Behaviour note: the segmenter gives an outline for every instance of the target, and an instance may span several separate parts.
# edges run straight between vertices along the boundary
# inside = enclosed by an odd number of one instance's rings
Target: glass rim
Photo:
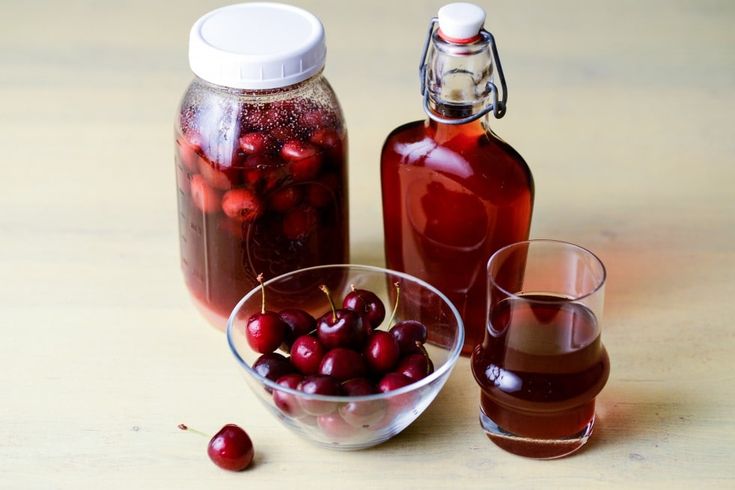
[[[259,374],[242,358],[234,341],[235,319],[244,303],[261,289],[260,285],[256,286],[243,297],[233,309],[227,321],[226,334],[228,346],[238,362],[248,374],[265,386],[303,399],[336,402],[359,402],[386,399],[412,392],[430,384],[451,371],[456,363],[461,353],[465,335],[463,319],[453,303],[440,291],[430,284],[414,276],[401,272],[376,266],[353,264],[329,264],[300,269],[277,276],[264,282],[265,286],[298,273],[332,268],[353,269],[394,275],[418,284],[428,289],[437,295],[450,309],[457,323],[458,333],[449,351],[448,356],[444,363],[432,373],[418,381],[392,391],[368,395],[356,396],[347,396],[308,394],[298,390],[281,385]]]
[[[502,247],[492,254],[487,263],[486,269],[488,273],[488,280],[492,285],[510,298],[521,299],[528,302],[543,303],[554,303],[580,301],[593,295],[602,289],[606,283],[607,275],[606,267],[600,258],[590,250],[582,246],[567,241],[551,239],[531,239],[512,243]],[[562,246],[575,249],[582,252],[586,255],[592,257],[600,267],[602,275],[598,283],[589,291],[577,296],[571,297],[560,297],[557,299],[534,299],[511,292],[501,286],[495,281],[494,274],[491,273],[490,268],[498,258],[502,254],[512,249],[525,245],[529,245],[538,244],[550,244]]]

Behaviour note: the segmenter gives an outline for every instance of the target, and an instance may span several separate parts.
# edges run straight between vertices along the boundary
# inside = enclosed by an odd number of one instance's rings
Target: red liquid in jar
[[[425,280],[446,294],[458,309],[465,323],[465,341],[462,353],[467,355],[483,338],[486,321],[486,264],[492,253],[505,245],[528,238],[533,200],[533,181],[529,170],[523,159],[507,144],[485,129],[479,121],[462,125],[451,125],[418,121],[399,127],[390,134],[383,148],[381,167],[386,260],[388,268],[404,271]],[[442,343],[446,336],[434,329],[429,338]]]
[[[187,286],[200,307],[205,308],[208,317],[221,326],[242,296],[258,284],[256,278],[260,272],[268,279],[293,270],[323,264],[349,262],[348,249],[346,147],[346,134],[335,114],[305,100],[253,104],[239,109],[236,104],[226,107],[199,106],[199,112],[184,106],[176,136],[176,168],[178,189],[181,262]],[[291,281],[280,290],[269,291],[269,309],[277,309],[280,303],[308,307],[309,301],[324,299],[318,287],[322,282],[334,287],[340,278],[315,275],[298,281]],[[221,126],[234,125],[234,130],[219,131],[213,120],[222,121]]]
[[[475,349],[472,359],[472,371],[481,388],[481,410],[502,430],[516,436],[534,439],[560,439],[578,434],[593,420],[595,398],[606,383],[609,373],[609,360],[605,349],[600,340],[600,331],[594,314],[585,306],[574,303],[542,302],[559,299],[545,296],[527,296],[541,301],[536,302],[514,299],[503,300],[494,307],[484,342]],[[511,452],[533,457],[553,457],[571,452],[575,447],[565,449],[562,444],[547,446],[491,436],[492,440]]]

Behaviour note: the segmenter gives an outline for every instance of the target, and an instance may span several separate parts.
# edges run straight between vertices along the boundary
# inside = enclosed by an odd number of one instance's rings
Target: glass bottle
[[[262,273],[266,279],[300,268],[323,264],[349,262],[347,187],[347,138],[342,112],[334,92],[322,74],[326,52],[323,26],[315,16],[301,9],[283,4],[253,3],[227,6],[206,14],[195,23],[191,31],[189,60],[195,77],[184,94],[175,123],[175,153],[178,199],[181,262],[186,284],[197,305],[211,322],[223,329],[232,309],[244,294],[257,285],[257,275]],[[298,296],[299,291],[318,291],[317,284],[289,283],[287,292]]]
[[[528,238],[533,204],[534,188],[531,172],[522,157],[490,129],[488,113],[500,118],[505,114],[507,90],[493,36],[483,28],[485,12],[473,4],[461,3],[441,7],[437,18],[432,19],[420,67],[421,88],[427,120],[411,122],[395,129],[386,139],[381,156],[381,173],[386,262],[387,267],[412,274],[434,285],[449,297],[464,318],[466,333],[463,355],[483,340],[486,324],[486,264],[491,254],[505,245]],[[438,342],[443,339],[440,325],[431,334]],[[495,70],[499,79],[503,95],[492,80]]]

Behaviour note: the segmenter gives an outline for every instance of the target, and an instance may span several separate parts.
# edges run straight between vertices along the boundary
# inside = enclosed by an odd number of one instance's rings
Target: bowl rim
[[[333,396],[313,394],[308,394],[301,391],[283,386],[257,373],[241,356],[233,340],[235,320],[237,314],[244,303],[260,290],[260,284],[245,294],[233,309],[227,321],[226,334],[228,345],[236,360],[245,370],[251,376],[267,387],[305,399],[322,401],[341,402],[355,402],[380,400],[390,398],[412,392],[432,383],[446,374],[450,373],[460,356],[465,336],[464,322],[457,309],[448,297],[432,285],[410,274],[376,266],[356,264],[328,264],[299,269],[272,278],[264,282],[264,287],[283,278],[299,273],[331,268],[352,269],[394,275],[418,284],[428,289],[438,296],[447,305],[457,321],[458,333],[445,362],[431,374],[418,381],[398,389],[382,393],[359,396]]]

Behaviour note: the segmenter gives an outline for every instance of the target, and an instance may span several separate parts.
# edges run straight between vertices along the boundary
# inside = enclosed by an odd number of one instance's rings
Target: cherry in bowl
[[[294,305],[316,320],[316,328],[308,333],[306,325],[291,342],[291,349],[271,354],[287,358],[294,371],[282,374],[280,379],[260,375],[251,365],[262,355],[248,344],[246,332],[247,320],[262,309],[260,291],[256,288],[245,294],[228,319],[227,338],[231,350],[252,392],[280,423],[296,434],[320,446],[340,450],[356,450],[380,444],[399,433],[415,420],[434,399],[447,380],[460,354],[464,338],[463,323],[456,309],[440,291],[425,282],[406,274],[372,266],[350,264],[311,267],[268,279],[263,284],[272,309],[282,311]],[[333,320],[333,312],[340,310],[353,311],[365,323],[356,336],[345,335],[348,341],[325,345],[320,342],[319,320]],[[381,323],[367,319],[368,312],[351,310],[343,301],[354,290],[364,290],[375,294],[386,309]],[[320,292],[313,297],[319,299],[305,306],[299,294],[294,294],[292,304],[282,291],[307,276],[314,289],[321,284],[314,277],[339,277],[341,281],[329,283],[329,295]],[[409,336],[415,343],[414,334],[397,339],[391,331],[393,326],[406,321],[414,321],[426,326],[427,336],[420,348],[408,347]],[[404,312],[399,299],[397,309],[395,283],[420,292],[431,300],[419,309],[412,303]],[[336,386],[318,381],[323,377],[336,380]],[[434,328],[442,334],[435,339],[431,334]],[[291,357],[295,353],[304,358],[295,362]],[[419,356],[424,355],[424,351],[431,365]],[[406,347],[401,354],[401,339]],[[335,310],[330,304],[330,298],[335,302]],[[378,383],[388,376],[381,387]],[[313,293],[306,289],[301,294]],[[287,328],[287,337],[293,330]],[[306,370],[306,375],[296,365]],[[372,339],[373,349],[368,348]]]

